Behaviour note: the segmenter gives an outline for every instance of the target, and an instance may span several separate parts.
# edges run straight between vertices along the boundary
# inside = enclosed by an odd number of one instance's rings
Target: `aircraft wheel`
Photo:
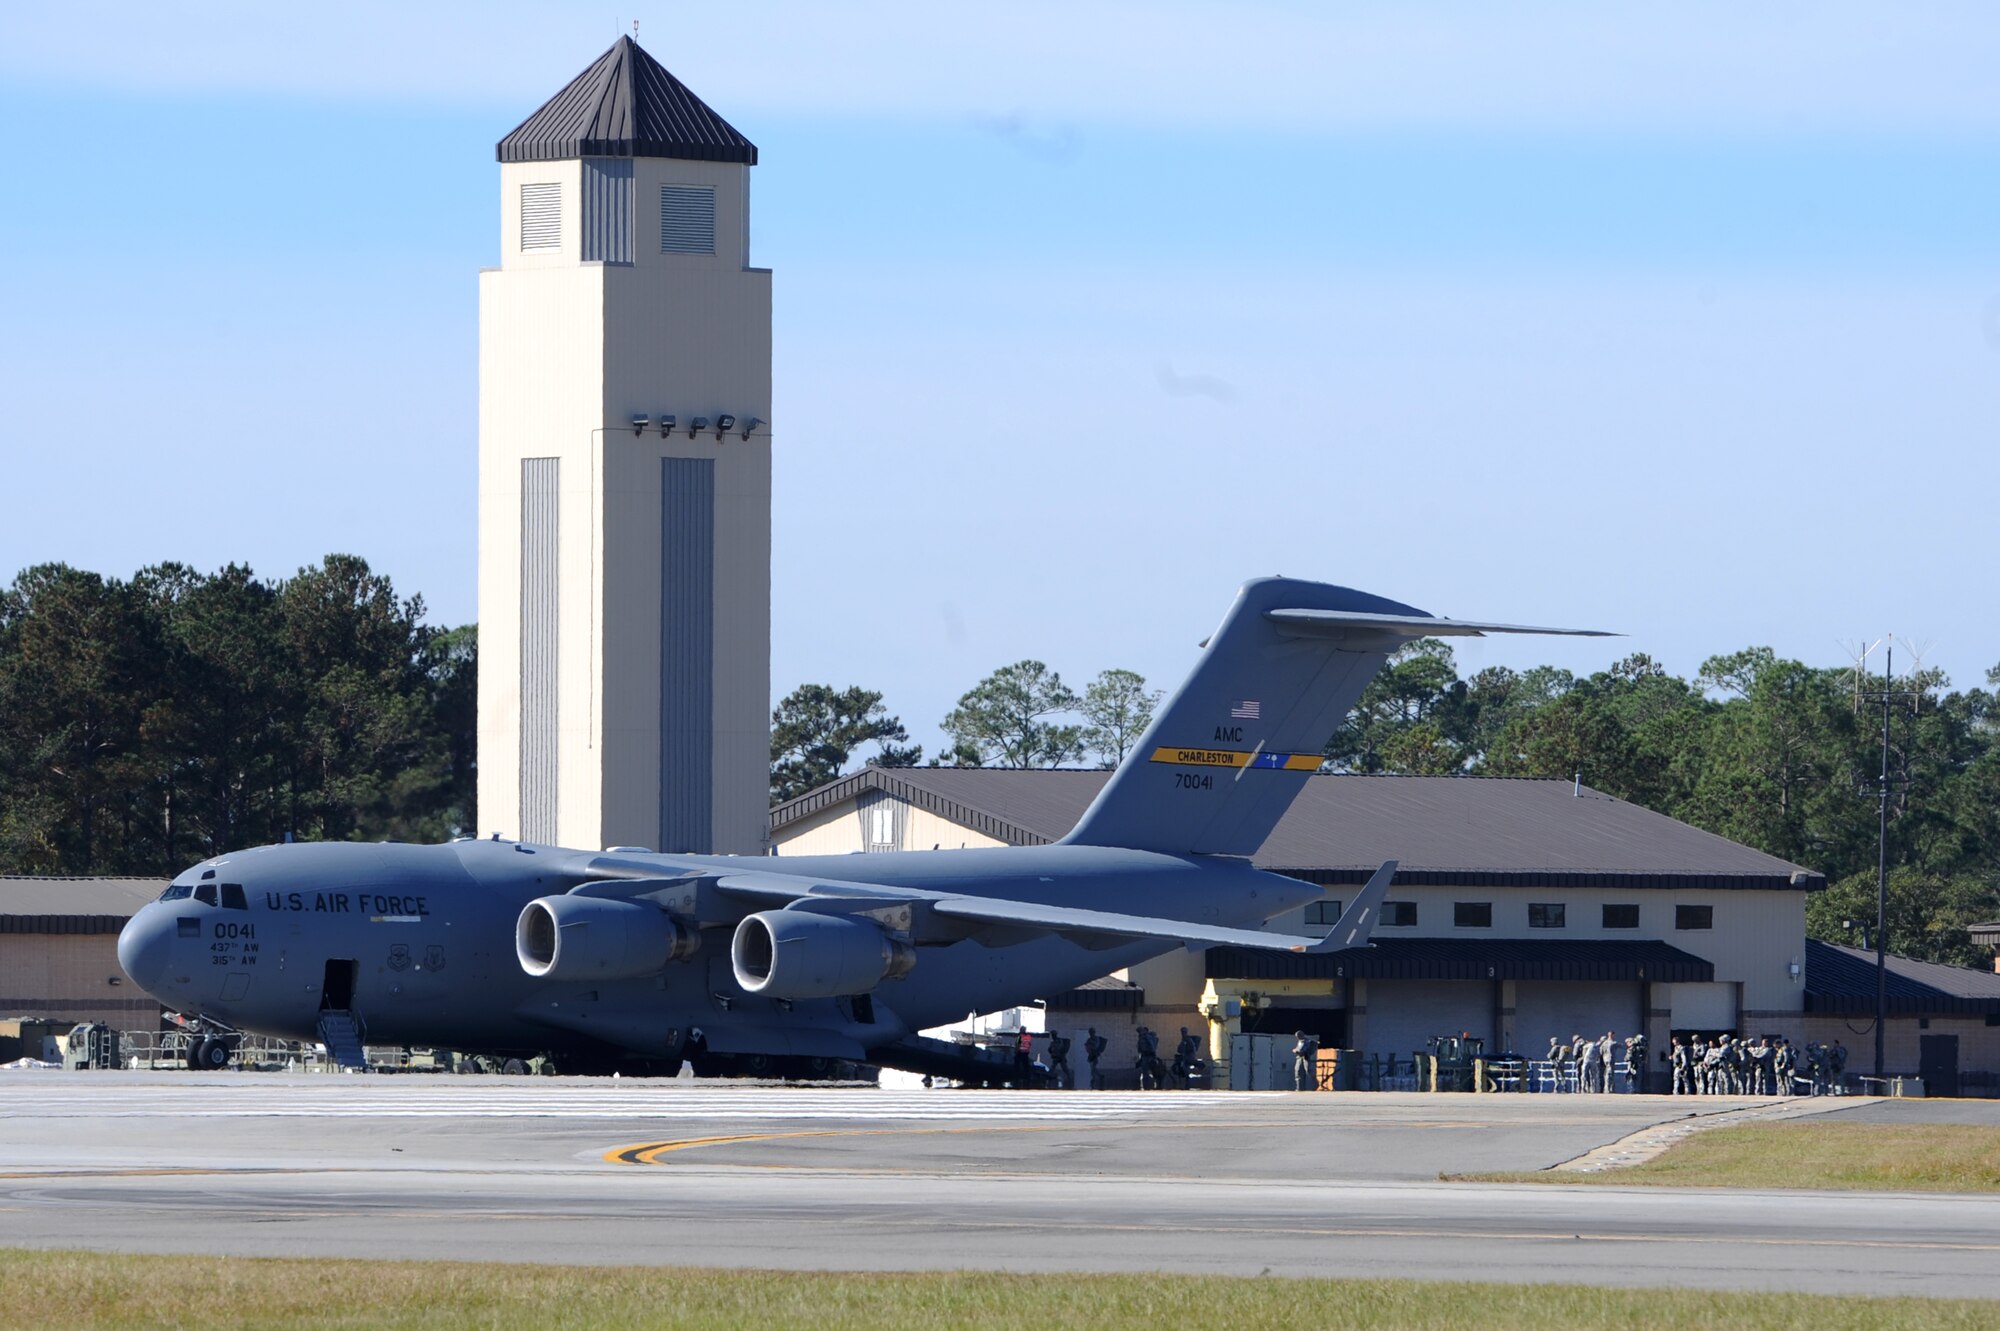
[[[835,1061],[821,1056],[810,1056],[805,1061],[805,1072],[810,1079],[825,1080],[835,1075]]]
[[[513,1076],[525,1075],[527,1071],[525,1063],[518,1058],[509,1058],[504,1063],[502,1069],[503,1074]]]
[[[199,1070],[205,1066],[204,1056],[208,1040],[198,1038],[189,1043],[185,1057],[186,1065],[190,1070]]]
[[[776,1061],[772,1056],[764,1054],[750,1054],[741,1057],[741,1068],[747,1075],[758,1078],[769,1078],[777,1072]]]
[[[226,1038],[211,1038],[201,1042],[197,1047],[197,1064],[205,1070],[219,1070],[229,1066],[233,1053]]]

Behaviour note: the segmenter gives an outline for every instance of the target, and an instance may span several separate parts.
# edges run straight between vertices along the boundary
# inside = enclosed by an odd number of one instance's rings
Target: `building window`
[[[1390,927],[1415,927],[1417,923],[1417,907],[1414,901],[1388,901],[1384,903],[1381,924]]]
[[[1602,928],[1607,929],[1637,929],[1639,925],[1639,908],[1637,904],[1605,904],[1602,909]]]
[[[902,826],[901,806],[894,801],[877,793],[875,799],[859,809],[864,847],[869,853],[901,850]]]
[[[1683,904],[1676,907],[1676,930],[1707,930],[1713,928],[1713,907],[1709,905],[1689,905]]]
[[[1454,905],[1454,926],[1460,928],[1490,928],[1492,924],[1492,905],[1486,902],[1472,903],[1461,902]]]
[[[1564,928],[1566,924],[1566,903],[1530,903],[1528,909],[1528,922],[1530,928]]]
[[[713,187],[668,184],[661,187],[661,253],[712,254],[715,249],[715,210]]]
[[[1305,923],[1309,926],[1317,926],[1330,927],[1338,923],[1342,910],[1343,902],[1336,900],[1330,900],[1310,904],[1306,908]]]
[[[561,239],[560,215],[561,185],[556,182],[522,184],[520,188],[520,247],[523,252],[560,249]]]

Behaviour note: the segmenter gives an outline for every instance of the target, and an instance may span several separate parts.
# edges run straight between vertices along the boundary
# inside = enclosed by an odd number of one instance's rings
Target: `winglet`
[[[1390,860],[1383,863],[1344,911],[1336,924],[1323,940],[1310,946],[1293,950],[1316,955],[1369,946],[1369,939],[1380,916],[1387,891],[1398,865],[1398,861]]]

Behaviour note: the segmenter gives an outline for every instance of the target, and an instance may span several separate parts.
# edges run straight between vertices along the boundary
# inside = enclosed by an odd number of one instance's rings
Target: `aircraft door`
[[[321,1010],[346,1011],[352,1009],[354,989],[358,964],[355,959],[329,959],[325,964],[321,1004]]]

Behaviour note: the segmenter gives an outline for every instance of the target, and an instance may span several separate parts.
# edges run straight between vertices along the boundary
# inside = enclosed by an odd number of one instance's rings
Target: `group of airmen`
[[[1837,1040],[1830,1044],[1815,1041],[1799,1047],[1780,1036],[1759,1035],[1747,1040],[1725,1033],[1708,1042],[1698,1032],[1685,1042],[1676,1034],[1668,1054],[1674,1095],[1797,1095],[1802,1084],[1811,1095],[1833,1094],[1840,1085],[1849,1051]]]
[[[1778,1095],[1799,1093],[1801,1084],[1813,1095],[1836,1093],[1849,1053],[1841,1042],[1794,1045],[1781,1036],[1741,1038],[1725,1033],[1708,1040],[1698,1033],[1686,1039],[1676,1034],[1667,1053],[1674,1095]],[[1575,1034],[1568,1043],[1551,1036],[1548,1062],[1558,1073],[1556,1088],[1598,1093],[1614,1091],[1614,1077],[1623,1076],[1625,1091],[1632,1092],[1645,1065],[1646,1037],[1642,1032],[1619,1040],[1611,1031],[1594,1040]],[[1171,1065],[1160,1056],[1159,1034],[1144,1026],[1137,1028],[1135,1065],[1141,1089],[1189,1088],[1204,1070],[1199,1039],[1182,1026]],[[1076,1081],[1069,1060],[1072,1040],[1051,1029],[1047,1051],[1048,1072],[1056,1088],[1073,1089]],[[1317,1040],[1299,1031],[1293,1049],[1297,1089],[1313,1089],[1312,1069]],[[1100,1062],[1110,1043],[1092,1027],[1083,1043],[1091,1090],[1106,1089]],[[1023,1065],[1030,1059],[1030,1034],[1022,1031],[1016,1057]]]
[[[1205,1071],[1204,1064],[1199,1055],[1200,1041],[1183,1025],[1171,1065],[1162,1060],[1159,1050],[1159,1035],[1148,1027],[1138,1026],[1136,1033],[1136,1050],[1135,1065],[1141,1090],[1155,1090],[1171,1087],[1190,1090],[1195,1079]],[[1101,1081],[1097,1079],[1093,1062],[1093,1087],[1101,1089]]]
[[[1161,1058],[1158,1033],[1142,1025],[1137,1029],[1135,1066],[1141,1089],[1156,1090],[1171,1086],[1189,1090],[1204,1071],[1199,1039],[1183,1026],[1171,1065]],[[1074,1089],[1076,1082],[1070,1062],[1071,1039],[1054,1030],[1048,1031],[1047,1070],[1050,1080],[1057,1089]],[[1100,1064],[1110,1042],[1093,1027],[1088,1029],[1083,1047],[1091,1090],[1105,1090],[1105,1076]],[[1020,1085],[1028,1082],[1032,1035],[1024,1030],[1019,1034],[1016,1052],[1017,1070],[1021,1075]]]
[[[1547,1060],[1554,1073],[1554,1089],[1608,1094],[1615,1089],[1614,1078],[1622,1075],[1624,1091],[1629,1093],[1638,1089],[1637,1082],[1645,1065],[1646,1036],[1640,1033],[1620,1039],[1607,1030],[1600,1038],[1588,1039],[1576,1033],[1567,1044],[1558,1036],[1551,1036]]]

